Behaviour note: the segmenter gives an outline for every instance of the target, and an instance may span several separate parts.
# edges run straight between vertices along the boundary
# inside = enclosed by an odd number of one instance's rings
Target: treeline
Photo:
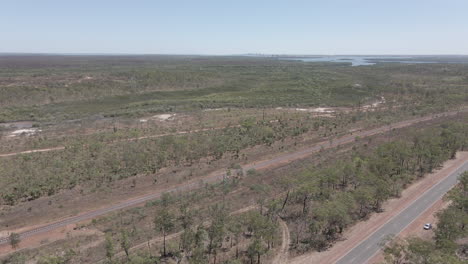
[[[209,72],[202,72],[195,70],[148,69],[142,66],[138,69],[123,69],[108,70],[88,68],[88,71],[77,69],[41,69],[37,71],[29,70],[11,70],[11,72],[0,72],[0,105],[7,107],[35,105],[97,99],[112,96],[119,96],[169,90],[189,90],[221,84],[220,76]]]
[[[282,185],[286,195],[281,199],[282,209],[282,215],[288,222],[291,227],[293,240],[292,248],[300,252],[311,249],[324,250],[334,241],[339,238],[344,229],[351,224],[366,217],[371,213],[380,211],[383,202],[392,197],[398,197],[406,185],[432,171],[444,161],[454,157],[457,151],[466,149],[468,142],[468,125],[464,123],[453,123],[437,128],[425,130],[417,133],[410,139],[404,139],[381,144],[371,153],[356,155],[352,158],[344,161],[339,161],[332,166],[304,171],[294,182],[284,181]]]
[[[448,264],[460,264],[465,263],[468,259],[468,243],[465,242],[468,237],[468,171],[460,176],[458,185],[449,193],[448,197],[451,202],[448,208],[443,210],[437,214],[438,221],[435,230],[434,240],[424,240],[420,238],[410,238],[403,240],[394,240],[387,244],[384,249],[385,259],[384,263],[393,264],[405,263],[420,264],[437,264],[441,263]]]
[[[20,201],[33,200],[45,195],[52,195],[63,189],[71,189],[78,185],[85,185],[91,189],[108,185],[115,181],[140,174],[156,174],[162,167],[177,166],[189,166],[202,162],[208,162],[220,159],[227,155],[236,161],[243,158],[242,149],[261,144],[271,145],[276,141],[300,135],[312,129],[317,129],[330,126],[331,122],[325,119],[317,119],[313,121],[307,117],[303,119],[280,119],[276,122],[248,119],[243,121],[240,127],[233,127],[222,130],[215,130],[207,132],[147,139],[137,141],[108,144],[100,142],[80,142],[67,146],[64,151],[39,153],[32,155],[24,155],[0,159],[0,183],[1,203],[12,205]],[[158,180],[155,175],[154,184]]]

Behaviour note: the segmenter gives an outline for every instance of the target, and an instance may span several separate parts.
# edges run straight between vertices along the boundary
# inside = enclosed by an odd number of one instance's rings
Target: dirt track
[[[52,230],[72,224],[97,217],[111,212],[141,204],[145,202],[159,198],[163,193],[170,192],[186,192],[198,188],[200,184],[213,183],[219,182],[227,177],[225,170],[219,170],[204,177],[195,179],[172,187],[165,190],[147,194],[143,196],[134,198],[109,206],[70,217],[35,228],[20,233],[22,239],[38,234],[46,233]],[[283,153],[272,159],[260,161],[244,165],[242,170],[246,171],[253,169],[259,170],[269,168],[274,168],[306,157],[323,149],[327,149],[350,143],[354,141],[356,137],[362,138],[386,132],[393,129],[406,127],[413,124],[431,120],[437,118],[456,115],[458,111],[454,111],[417,118],[400,122],[394,124],[352,134],[328,141],[324,141],[302,150],[290,153]],[[8,237],[0,238],[0,245],[8,243]]]
[[[287,224],[280,218],[279,217],[279,222],[281,227],[282,235],[282,244],[280,249],[278,253],[275,257],[272,262],[272,264],[287,264],[288,262],[289,255],[290,237],[290,233]]]
[[[196,133],[214,130],[218,130],[228,128],[226,127],[217,127],[213,128],[199,129],[187,131],[181,131],[173,133],[169,133],[153,135],[137,137],[133,138],[123,139],[107,142],[109,144],[124,142],[136,141],[144,139],[157,138],[161,137],[187,134]],[[64,150],[67,147],[63,146],[59,146],[55,147],[29,150],[14,152],[10,153],[0,154],[0,158],[3,157],[8,157],[15,156],[23,154],[27,154],[43,152],[47,152]],[[233,127],[239,127],[237,126],[230,126]]]

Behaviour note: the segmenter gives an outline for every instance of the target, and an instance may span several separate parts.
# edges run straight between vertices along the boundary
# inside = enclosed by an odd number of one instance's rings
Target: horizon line
[[[0,52],[0,56],[9,55],[49,55],[72,56],[200,56],[200,57],[204,56],[208,57],[211,56],[215,57],[242,56],[272,57],[280,57],[289,56],[293,57],[308,56],[372,56],[468,56],[468,54],[458,54],[454,53],[438,54],[437,53],[431,54],[384,54],[345,54],[347,53],[339,54],[298,54],[290,53],[292,54],[284,53],[250,53],[228,54],[218,54],[184,53],[115,53],[111,52],[107,53],[95,52],[97,53],[77,52]]]

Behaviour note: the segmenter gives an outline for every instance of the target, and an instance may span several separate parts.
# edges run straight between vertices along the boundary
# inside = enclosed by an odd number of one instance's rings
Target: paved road
[[[134,206],[159,198],[163,193],[184,192],[196,189],[207,183],[210,184],[222,181],[227,177],[225,169],[202,178],[195,179],[187,182],[181,185],[135,198],[104,208],[69,217],[20,233],[20,237],[24,239],[36,234],[45,233],[58,228],[90,219],[115,211],[125,208]],[[340,137],[331,141],[324,141],[302,150],[290,153],[282,154],[275,158],[254,163],[243,166],[244,172],[252,169],[259,170],[279,166],[286,164],[292,161],[301,159],[319,151],[323,149],[327,149],[350,143],[354,141],[356,137],[362,138],[378,134],[384,133],[393,129],[406,127],[413,124],[431,120],[437,118],[457,115],[459,111],[452,111],[413,119],[399,122],[391,125],[375,128],[370,130],[357,132],[353,134]],[[9,239],[7,236],[0,239],[0,245],[8,243]],[[468,109],[463,109],[462,112],[468,111]]]
[[[355,247],[335,263],[340,264],[363,264],[370,260],[380,249],[380,244],[384,238],[390,235],[395,235],[399,233],[404,229],[421,214],[444,196],[457,182],[458,176],[465,171],[468,171],[468,161],[455,170],[448,176],[435,185],[430,189],[425,192],[416,200],[397,215],[391,219],[379,229]]]

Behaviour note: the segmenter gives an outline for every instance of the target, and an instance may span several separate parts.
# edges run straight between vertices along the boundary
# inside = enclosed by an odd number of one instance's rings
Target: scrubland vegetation
[[[33,155],[22,155],[1,159],[0,183],[3,203],[13,205],[19,201],[33,200],[45,195],[52,195],[63,189],[70,189],[84,184],[90,188],[98,188],[118,180],[141,174],[155,174],[162,168],[173,166],[189,167],[201,163],[220,159],[227,154],[233,161],[243,161],[242,149],[262,144],[269,146],[275,142],[300,135],[310,130],[318,130],[319,128],[337,126],[332,121],[323,118],[312,120],[306,117],[300,118],[280,119],[274,122],[250,119],[243,120],[240,127],[228,127],[224,129],[183,135],[144,139],[130,142],[124,141],[113,143],[89,140],[83,143],[79,141],[75,142],[59,153],[50,152]],[[159,179],[155,178],[154,183]]]
[[[388,101],[400,106],[410,104],[423,105],[430,102],[433,107],[463,103],[466,99],[468,78],[467,73],[468,66],[464,64],[433,64],[405,65],[385,64],[369,67],[349,67],[341,65],[293,62],[264,58],[221,57],[217,58],[152,56],[121,57],[118,64],[115,58],[90,58],[78,56],[73,58],[34,57],[26,61],[13,57],[5,58],[0,65],[0,121],[26,120],[47,121],[81,118],[94,115],[112,116],[137,116],[149,113],[172,111],[183,111],[222,107],[247,107],[251,108],[289,106],[357,106],[376,99],[383,95],[387,97]]]
[[[324,250],[339,237],[345,228],[379,210],[384,200],[397,196],[405,186],[429,173],[459,150],[465,150],[468,142],[466,122],[446,122],[439,126],[407,133],[402,137],[371,147],[368,140],[344,156],[340,156],[340,161],[330,160],[311,165],[295,174],[279,177],[269,186],[258,184],[248,185],[247,182],[254,181],[258,172],[249,172],[245,179],[228,181],[188,194],[174,196],[166,195],[142,208],[137,208],[92,222],[88,227],[95,227],[108,234],[99,255],[113,263],[151,263],[165,261],[196,263],[214,263],[218,258],[218,263],[254,263],[268,257],[279,244],[278,220],[286,221],[291,232],[291,249],[297,253],[312,250]],[[229,194],[247,185],[256,202],[248,212],[231,213],[230,204],[235,201]],[[80,260],[78,251],[65,254],[53,255],[41,255],[40,263],[74,263]],[[160,243],[145,246],[154,235],[160,238]],[[462,228],[451,215],[447,220],[455,228]],[[128,250],[134,245],[143,244],[140,250]],[[463,237],[459,231],[452,231],[456,238]],[[176,232],[177,237],[168,237]]]
[[[323,150],[309,160],[292,162],[276,170],[242,171],[241,164],[273,157],[280,152],[291,151],[322,141],[332,142],[336,137],[410,118],[464,107],[468,101],[468,66],[463,64],[379,64],[367,67],[350,67],[342,64],[308,63],[275,60],[271,58],[160,56],[96,57],[7,57],[0,62],[0,122],[28,120],[45,131],[32,136],[8,137],[6,127],[0,131],[3,153],[31,148],[64,146],[64,150],[0,157],[0,200],[2,232],[26,217],[47,212],[33,206],[45,204],[72,211],[56,201],[70,197],[83,209],[83,204],[108,191],[120,199],[118,186],[125,185],[126,199],[149,190],[182,183],[216,170],[226,171],[229,177],[220,183],[202,185],[190,192],[164,196],[143,206],[111,213],[75,228],[94,230],[96,234],[44,243],[40,251],[20,251],[2,259],[6,263],[23,263],[30,258],[42,263],[87,263],[99,261],[113,263],[269,263],[281,244],[281,224],[287,223],[291,237],[290,252],[295,255],[314,250],[321,251],[331,246],[350,225],[380,211],[383,201],[398,196],[406,186],[430,173],[460,150],[466,150],[468,142],[468,127],[465,113],[419,127],[368,139],[358,138],[341,150]],[[429,249],[435,254],[457,258],[454,252],[461,252],[456,240],[463,237],[463,187],[452,193],[454,203],[439,216],[443,224],[438,226],[436,243],[396,244],[398,257],[409,259],[415,247]],[[48,134],[47,129],[70,122],[92,120],[111,119],[114,124],[123,119],[139,119],[158,113],[173,113],[193,117],[190,123],[165,126],[163,121],[146,126],[139,125],[126,129],[109,126],[105,131],[56,136]],[[220,124],[209,124],[214,130],[204,130],[213,109],[225,111],[217,118],[239,115]],[[310,107],[326,107],[334,110],[324,115],[308,112]],[[395,259],[394,248],[386,249],[389,259]],[[138,189],[141,178],[145,179],[146,189]],[[162,133],[166,135],[158,137],[133,139]],[[82,247],[95,241],[92,248]],[[184,177],[177,178],[179,172],[185,172]]]

